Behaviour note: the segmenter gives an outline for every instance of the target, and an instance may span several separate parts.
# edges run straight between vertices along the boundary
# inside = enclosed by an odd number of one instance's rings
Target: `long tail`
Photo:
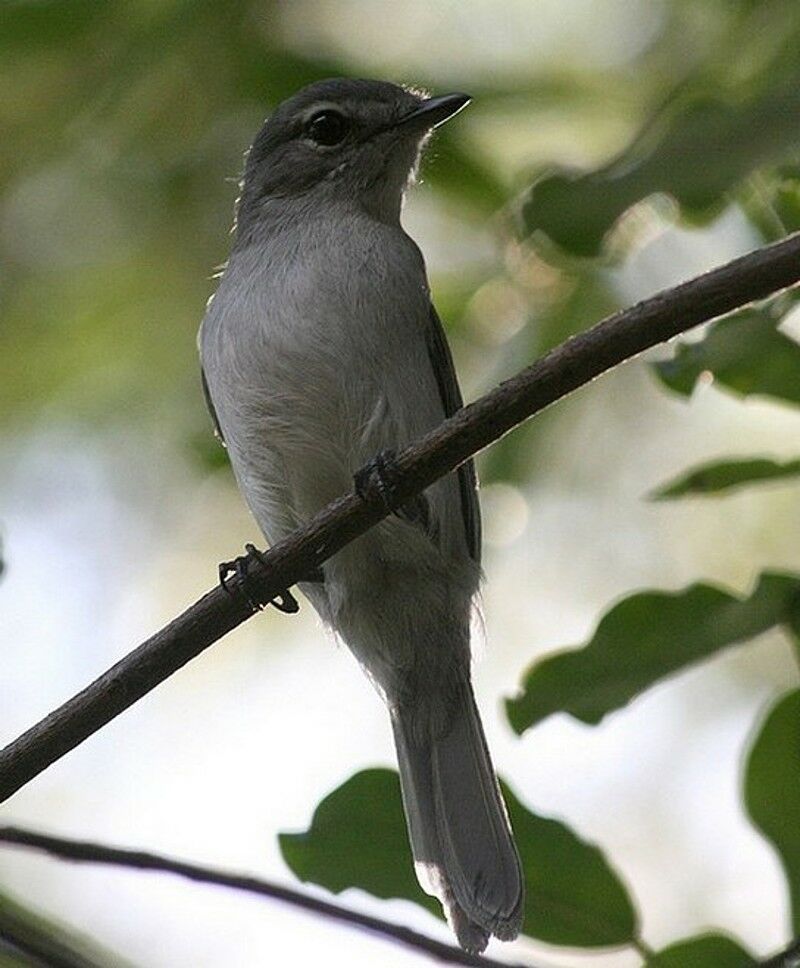
[[[524,893],[521,865],[491,761],[470,682],[459,681],[455,696],[448,696],[446,716],[416,704],[412,707],[395,706],[391,713],[398,758],[404,806],[418,876],[425,891],[438,896],[462,947],[471,952],[483,951],[492,935],[506,941],[517,937],[522,924]]]

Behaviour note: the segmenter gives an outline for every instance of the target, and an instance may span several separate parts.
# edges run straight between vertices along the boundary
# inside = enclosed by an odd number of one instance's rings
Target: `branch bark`
[[[51,836],[21,828],[0,826],[0,844],[30,848],[71,862],[105,864],[147,871],[166,872],[197,882],[220,886],[270,898],[390,939],[442,962],[479,968],[515,968],[509,963],[467,953],[458,948],[437,941],[415,931],[252,876],[221,871],[147,852],[112,847],[96,843]],[[516,968],[533,968],[517,964]]]
[[[800,281],[800,233],[755,251],[613,315],[566,342],[455,415],[397,456],[396,500],[400,505],[527,419],[614,366],[697,325],[767,297]],[[252,614],[237,579],[231,579],[233,587],[241,593],[231,596],[218,587],[0,752],[0,803]],[[265,565],[253,579],[266,603],[313,571],[327,559],[388,514],[377,493],[364,499],[352,492],[332,502],[303,527],[265,553]]]

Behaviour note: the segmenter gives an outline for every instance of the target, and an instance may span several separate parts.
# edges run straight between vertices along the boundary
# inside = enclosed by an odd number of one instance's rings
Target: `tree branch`
[[[53,926],[47,925],[40,926],[18,913],[12,910],[4,903],[0,910],[0,965],[12,965],[23,964],[35,968],[102,968],[108,965],[108,960],[100,961],[73,947],[72,942],[59,934]],[[14,961],[6,961],[3,956],[7,954],[14,957]]]
[[[57,837],[10,826],[0,827],[0,844],[31,848],[61,859],[81,863],[96,863],[149,871],[167,872],[197,882],[211,884],[271,898],[393,940],[442,962],[481,968],[516,968],[511,964],[467,953],[458,948],[437,941],[415,931],[252,876],[224,872],[146,852],[112,847],[100,844]]]
[[[800,234],[795,234],[617,313],[566,342],[455,415],[398,455],[396,497],[400,505],[534,414],[587,383],[606,370],[690,328],[800,282]],[[0,752],[0,802],[10,795],[252,614],[243,594],[231,596],[218,586],[80,692]],[[328,558],[388,514],[377,494],[364,500],[352,492],[336,500],[264,555],[265,566],[254,580],[266,603],[316,569]],[[230,582],[239,591],[238,579]]]

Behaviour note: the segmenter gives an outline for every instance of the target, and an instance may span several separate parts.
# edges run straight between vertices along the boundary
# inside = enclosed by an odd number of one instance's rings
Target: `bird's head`
[[[315,204],[359,204],[381,219],[397,219],[404,190],[415,172],[422,147],[432,130],[463,108],[471,98],[460,93],[431,98],[388,82],[350,79],[332,79],[311,84],[279,105],[258,133],[248,153],[237,213],[239,231],[247,230],[279,199],[306,199]]]

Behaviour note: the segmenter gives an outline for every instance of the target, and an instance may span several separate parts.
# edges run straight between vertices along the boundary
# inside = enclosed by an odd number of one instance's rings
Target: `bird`
[[[205,313],[198,336],[203,386],[217,433],[226,446],[239,488],[269,545],[283,539],[342,493],[375,480],[389,492],[392,453],[425,434],[463,406],[450,349],[432,301],[423,254],[400,224],[404,195],[416,178],[422,153],[434,129],[464,108],[471,98],[460,93],[437,96],[386,81],[334,77],[308,85],[278,105],[264,123],[246,154],[229,258]],[[388,707],[396,749],[403,803],[415,869],[422,888],[438,899],[461,947],[481,953],[491,937],[513,940],[521,929],[524,904],[523,871],[471,685],[470,625],[481,583],[481,523],[475,468],[470,460],[328,559],[300,588],[322,620],[351,651]]]

